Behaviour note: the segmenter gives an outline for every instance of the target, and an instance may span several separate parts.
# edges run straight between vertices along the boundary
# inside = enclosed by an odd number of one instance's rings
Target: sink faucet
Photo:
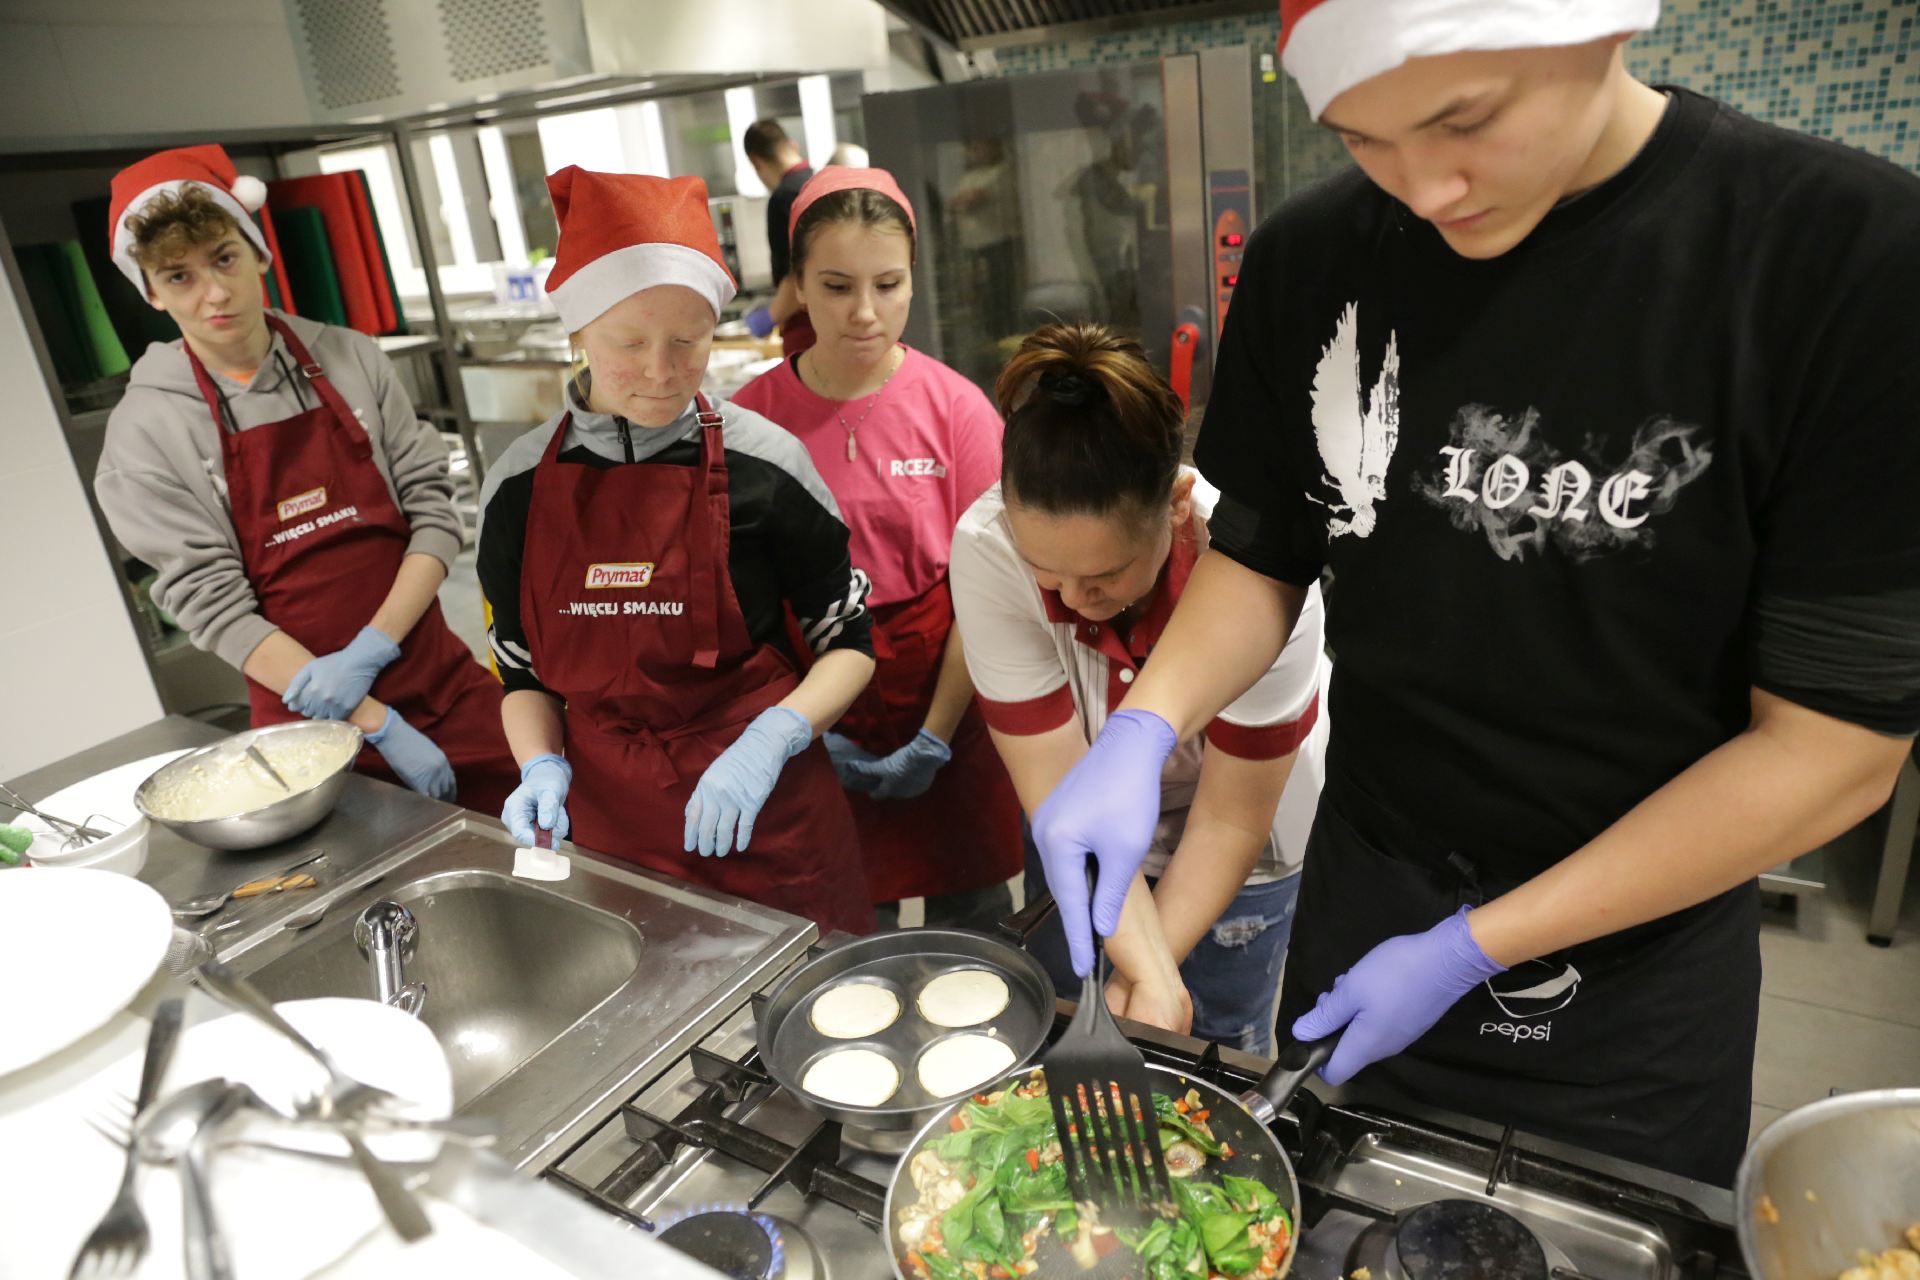
[[[404,962],[413,955],[417,945],[418,926],[414,916],[405,906],[390,900],[381,900],[367,908],[355,922],[354,938],[361,952],[371,963],[374,986],[374,998],[417,1017],[421,1016],[426,992],[426,984],[406,981]]]

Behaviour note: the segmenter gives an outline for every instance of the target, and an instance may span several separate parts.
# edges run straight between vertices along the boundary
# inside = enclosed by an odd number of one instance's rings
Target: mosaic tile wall
[[[1628,65],[1641,79],[1695,88],[1762,119],[1853,145],[1920,172],[1920,0],[1667,0],[1659,27],[1628,45]],[[1252,14],[995,51],[995,75],[1016,75],[1139,61],[1221,45],[1247,44],[1255,57],[1274,48],[1278,33],[1277,13]],[[1255,74],[1256,203],[1260,211],[1269,210],[1288,193],[1347,162],[1342,147],[1310,121],[1297,91],[1283,74],[1268,83]]]

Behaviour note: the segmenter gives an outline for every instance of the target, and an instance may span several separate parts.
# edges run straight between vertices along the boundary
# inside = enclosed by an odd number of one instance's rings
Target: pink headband
[[[790,211],[788,229],[790,240],[802,215],[818,198],[841,191],[861,189],[876,191],[897,203],[905,213],[911,229],[917,230],[913,207],[889,172],[879,168],[859,168],[837,165],[829,165],[819,170],[804,184]]]

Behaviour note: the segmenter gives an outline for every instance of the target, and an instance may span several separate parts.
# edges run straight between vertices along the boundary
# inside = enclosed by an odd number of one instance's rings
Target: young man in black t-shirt
[[[1273,660],[1308,586],[1330,569],[1331,743],[1282,997],[1280,1026],[1302,1040],[1333,1038],[1326,1079],[1348,1078],[1619,1156],[1727,1185],[1746,1144],[1759,983],[1756,875],[1845,831],[1884,802],[1920,720],[1920,180],[1868,155],[1761,124],[1694,93],[1642,85],[1625,72],[1620,45],[1658,17],[1653,0],[1596,0],[1576,6],[1430,0],[1285,2],[1282,53],[1321,123],[1339,132],[1359,166],[1287,202],[1250,238],[1196,455],[1222,493],[1205,556],[1159,646],[1101,739],[1035,816],[1035,833],[1071,932],[1089,927],[1078,867],[1089,852],[1101,863],[1091,923],[1106,932],[1150,831],[1121,799]]]
[[[814,172],[776,119],[769,118],[756,121],[744,133],[742,146],[759,179],[769,190],[767,225],[771,273],[777,293],[770,303],[757,308],[745,318],[750,330],[758,339],[768,337],[776,328],[781,329],[784,355],[795,356],[812,344],[813,330],[799,300],[797,279],[792,278],[789,229],[791,211],[800,191]]]

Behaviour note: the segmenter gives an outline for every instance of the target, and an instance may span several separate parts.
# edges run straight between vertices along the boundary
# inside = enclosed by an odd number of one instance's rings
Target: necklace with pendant
[[[856,436],[857,430],[864,422],[893,377],[904,363],[904,358],[895,365],[869,399],[866,407],[855,421],[850,425],[838,406],[840,402],[836,402],[836,416],[846,433],[846,457],[849,462],[856,461],[858,456]]]

